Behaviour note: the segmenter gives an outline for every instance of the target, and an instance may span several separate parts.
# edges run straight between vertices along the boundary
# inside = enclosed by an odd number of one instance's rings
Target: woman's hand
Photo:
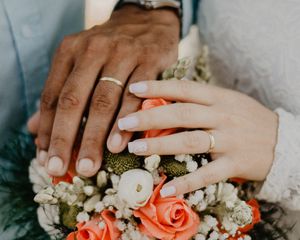
[[[211,152],[213,161],[194,172],[167,183],[160,193],[164,196],[177,195],[189,192],[231,177],[237,177],[252,180],[264,180],[270,170],[274,156],[274,150],[276,143],[278,123],[277,115],[253,99],[238,92],[188,81],[166,80],[168,81],[150,81],[131,84],[129,88],[130,92],[141,98],[163,98],[177,103],[137,112],[119,120],[118,125],[121,130],[131,131],[143,131],[152,129],[183,128],[190,130],[163,137],[136,140],[128,144],[129,151],[139,155],[149,155],[154,154],[165,155],[191,153],[204,153],[208,151],[211,145],[210,133],[215,140],[215,146]]]

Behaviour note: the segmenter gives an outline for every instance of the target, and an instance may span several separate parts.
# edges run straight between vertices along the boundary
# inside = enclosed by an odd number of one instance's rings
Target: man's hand
[[[176,61],[180,27],[179,18],[173,11],[168,9],[147,11],[132,5],[128,5],[113,13],[111,20],[103,25],[94,27],[91,29],[65,38],[56,52],[41,100],[40,117],[38,133],[38,145],[39,151],[38,158],[41,163],[46,165],[49,174],[56,176],[64,175],[68,168],[72,151],[84,113],[89,112],[76,165],[78,174],[88,177],[94,175],[101,166],[103,149],[108,135],[108,148],[113,152],[121,152],[126,146],[132,134],[119,131],[115,120],[121,118],[138,109],[140,105],[140,100],[129,94],[127,81],[131,83],[142,80],[156,79],[157,75],[163,70]],[[97,81],[102,77],[110,77],[120,80],[125,87],[123,92],[122,88],[116,84],[106,81]]]

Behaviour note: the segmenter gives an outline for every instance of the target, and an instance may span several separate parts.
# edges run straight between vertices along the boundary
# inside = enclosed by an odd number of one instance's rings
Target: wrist
[[[120,23],[124,23],[128,22],[133,23],[133,21],[136,23],[145,23],[149,22],[149,23],[169,25],[180,30],[180,18],[178,14],[175,9],[171,8],[162,8],[150,10],[146,9],[143,8],[138,5],[130,3],[125,3],[127,4],[124,4],[113,13],[113,17],[115,17],[119,18]]]

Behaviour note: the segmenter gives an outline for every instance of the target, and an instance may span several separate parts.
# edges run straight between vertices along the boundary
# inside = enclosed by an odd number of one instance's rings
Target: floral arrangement
[[[5,214],[4,225],[8,228],[16,228],[18,233],[14,239],[56,239],[79,240],[141,240],[145,239],[182,240],[194,239],[199,240],[217,240],[228,239],[232,240],[267,239],[287,239],[286,234],[278,225],[277,221],[283,213],[279,206],[263,202],[258,203],[253,197],[255,184],[246,182],[239,179],[230,179],[184,195],[175,197],[163,197],[159,194],[163,184],[172,179],[195,171],[210,162],[210,156],[205,154],[166,156],[153,155],[144,158],[131,154],[127,151],[117,154],[113,154],[106,150],[104,154],[103,165],[95,177],[89,178],[82,178],[76,174],[73,163],[65,176],[59,178],[49,176],[43,167],[33,157],[32,151],[33,145],[31,137],[20,134],[3,153],[5,159],[14,159],[8,164],[0,161],[0,168],[9,174],[0,176],[0,191],[7,194],[7,201],[0,208]],[[207,48],[204,48],[202,54],[196,62],[196,66],[190,78],[194,80],[208,82],[211,78],[207,57]],[[163,79],[184,79],[190,69],[190,63],[189,59],[183,59],[162,74]],[[162,99],[148,99],[143,102],[142,110],[170,103]],[[143,133],[146,138],[171,134],[178,129],[167,129],[165,130],[151,130]],[[75,148],[73,158],[75,162],[76,152]]]

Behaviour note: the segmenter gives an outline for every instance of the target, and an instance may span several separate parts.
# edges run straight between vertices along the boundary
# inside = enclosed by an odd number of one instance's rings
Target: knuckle
[[[51,135],[51,131],[50,133],[49,129],[41,129],[38,134],[39,142],[43,142],[46,141],[46,142],[50,141]]]
[[[92,54],[97,53],[102,49],[104,49],[104,48],[107,43],[106,39],[105,38],[101,36],[102,37],[96,36],[92,36],[87,39],[86,49],[86,53],[88,54]]]
[[[64,37],[64,38],[61,43],[57,51],[59,52],[57,53],[64,53],[69,52],[72,48],[74,44],[74,43],[76,40],[76,36],[72,35],[71,35]]]
[[[57,148],[55,147],[63,149],[64,147],[68,145],[67,140],[67,139],[61,136],[53,136],[51,140],[51,146]]]
[[[202,142],[202,140],[201,136],[198,131],[190,131],[192,132],[187,132],[184,134],[183,141],[184,146],[189,150],[195,151],[195,150],[199,149],[200,146]]]
[[[89,148],[94,148],[98,146],[99,144],[99,142],[96,137],[88,136],[90,137],[86,137],[83,142],[84,146],[88,147]]]
[[[195,184],[194,181],[191,180],[188,176],[188,175],[184,176],[183,175],[183,180],[184,186],[186,190],[186,192],[190,192],[194,190],[195,190],[194,187]]]
[[[93,97],[91,105],[92,110],[99,113],[108,112],[110,112],[114,110],[114,106],[112,97],[111,97],[109,93],[108,95],[106,91],[102,91]]]
[[[191,121],[191,120],[193,117],[193,108],[192,106],[188,104],[183,104],[181,103],[178,105],[179,109],[180,110],[176,111],[177,115],[177,117],[182,123],[186,122]]]
[[[50,111],[56,109],[58,98],[52,93],[48,91],[44,91],[42,94],[41,99],[41,112]]]
[[[63,91],[59,99],[58,106],[60,109],[67,110],[71,110],[79,107],[80,105],[80,100],[76,93],[72,91]]]
[[[190,95],[191,91],[191,84],[188,83],[188,81],[181,81],[175,80],[177,84],[176,83],[178,90],[178,91],[182,96],[186,96]]]

